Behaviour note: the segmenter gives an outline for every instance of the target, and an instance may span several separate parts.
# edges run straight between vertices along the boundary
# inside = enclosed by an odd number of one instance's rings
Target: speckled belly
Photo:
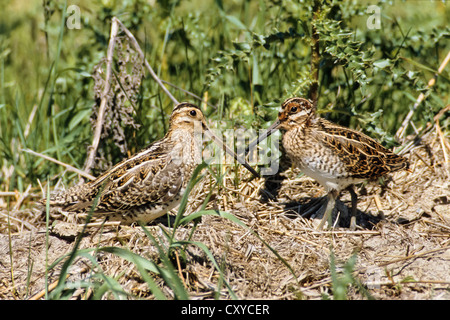
[[[109,216],[109,220],[114,221],[120,221],[125,224],[131,224],[138,221],[145,224],[150,222],[162,216],[180,204],[184,191],[184,190],[169,201],[163,204],[159,203],[151,203],[130,209],[130,210],[119,213],[113,213]]]

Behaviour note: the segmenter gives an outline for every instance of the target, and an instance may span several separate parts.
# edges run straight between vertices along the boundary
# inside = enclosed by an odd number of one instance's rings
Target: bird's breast
[[[286,132],[283,137],[283,146],[288,156],[299,169],[305,174],[318,182],[328,190],[340,190],[357,181],[350,178],[345,165],[335,152],[331,150],[315,139],[304,130],[297,129],[293,129]]]
[[[192,169],[202,162],[202,140],[201,136],[195,134],[191,132],[187,132],[186,130],[180,130],[173,133],[171,138],[170,155],[171,161],[177,165]]]

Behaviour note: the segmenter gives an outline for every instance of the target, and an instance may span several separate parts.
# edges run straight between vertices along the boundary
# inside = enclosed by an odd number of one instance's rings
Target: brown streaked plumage
[[[94,215],[103,215],[110,220],[117,220],[128,224],[139,221],[145,224],[159,217],[178,205],[196,166],[201,163],[201,140],[198,134],[204,134],[210,137],[250,171],[257,176],[256,171],[240,158],[224,144],[222,140],[213,135],[207,126],[204,116],[198,107],[189,103],[180,103],[173,110],[170,119],[169,130],[163,138],[153,143],[133,156],[119,163],[93,181],[73,187],[65,191],[52,195],[49,201],[51,207],[63,212],[89,212],[99,192],[99,199],[94,211]],[[47,199],[43,199],[40,204],[45,204]]]
[[[352,184],[368,180],[372,180],[389,173],[403,169],[407,169],[409,165],[407,159],[390,151],[373,139],[362,133],[333,123],[317,116],[311,102],[302,98],[290,98],[283,103],[276,122],[268,129],[267,134],[262,136],[251,145],[248,149],[278,129],[283,131],[282,143],[286,153],[296,165],[307,175],[318,181],[328,192],[328,202],[319,229],[321,229],[328,220],[335,205],[335,201],[342,190],[348,189],[352,197],[352,213],[351,226],[353,230],[356,226],[355,218],[357,198],[352,188]]]

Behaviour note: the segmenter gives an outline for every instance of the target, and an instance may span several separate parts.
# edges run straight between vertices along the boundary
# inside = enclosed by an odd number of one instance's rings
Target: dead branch
[[[112,66],[113,56],[117,33],[118,33],[118,25],[117,21],[113,18],[112,22],[107,54],[106,63],[106,73],[105,86],[103,90],[102,95],[100,106],[96,123],[94,135],[92,144],[88,152],[88,156],[84,167],[84,171],[88,173],[91,171],[100,140],[104,119],[105,112],[107,101],[108,94],[110,89],[110,80],[112,72]]]

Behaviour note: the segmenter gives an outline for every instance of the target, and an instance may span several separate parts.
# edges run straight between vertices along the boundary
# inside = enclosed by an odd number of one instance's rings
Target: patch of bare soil
[[[433,133],[421,145],[408,151],[412,172],[398,172],[383,184],[371,183],[356,190],[359,196],[358,206],[357,231],[348,231],[348,217],[342,216],[331,231],[320,232],[315,229],[321,217],[301,217],[302,206],[309,201],[324,196],[325,192],[317,183],[290,168],[268,183],[267,179],[251,180],[243,167],[240,172],[243,178],[237,185],[233,174],[226,175],[219,191],[214,193],[206,208],[230,212],[250,228],[245,228],[223,217],[206,215],[201,217],[195,226],[192,222],[177,229],[175,239],[201,242],[210,250],[236,296],[241,299],[320,299],[333,296],[333,282],[330,269],[330,259],[334,254],[338,275],[344,272],[344,264],[356,254],[356,262],[353,268],[353,284],[348,286],[347,299],[450,299],[450,183],[447,140]],[[0,299],[42,299],[46,275],[51,292],[62,263],[46,274],[45,267],[64,255],[70,253],[81,225],[66,222],[50,232],[46,246],[45,224],[34,210],[0,210]],[[193,245],[188,245],[185,257],[175,255],[173,262],[192,299],[231,298],[229,291],[222,285],[218,291],[219,273],[203,250]],[[110,253],[97,252],[97,267],[85,258],[78,258],[69,269],[68,282],[87,279],[100,270],[120,283],[123,289],[134,297],[154,298],[134,264]],[[100,233],[98,227],[90,227],[80,244],[80,248],[112,246],[125,248],[146,258],[161,263],[157,249],[139,226],[108,226]],[[207,174],[192,192],[186,213],[198,211],[215,181]],[[164,239],[159,223],[166,224],[165,217],[147,228],[156,239]],[[73,300],[91,298],[93,293],[80,287],[72,296]],[[262,200],[261,191],[269,186],[278,197],[274,200]],[[156,282],[169,298],[172,292],[157,275]],[[345,210],[350,204],[350,195],[344,193],[339,204]],[[24,201],[23,195],[17,195],[14,201]],[[6,208],[5,202],[0,203],[0,208]],[[115,298],[110,294],[104,298]]]

